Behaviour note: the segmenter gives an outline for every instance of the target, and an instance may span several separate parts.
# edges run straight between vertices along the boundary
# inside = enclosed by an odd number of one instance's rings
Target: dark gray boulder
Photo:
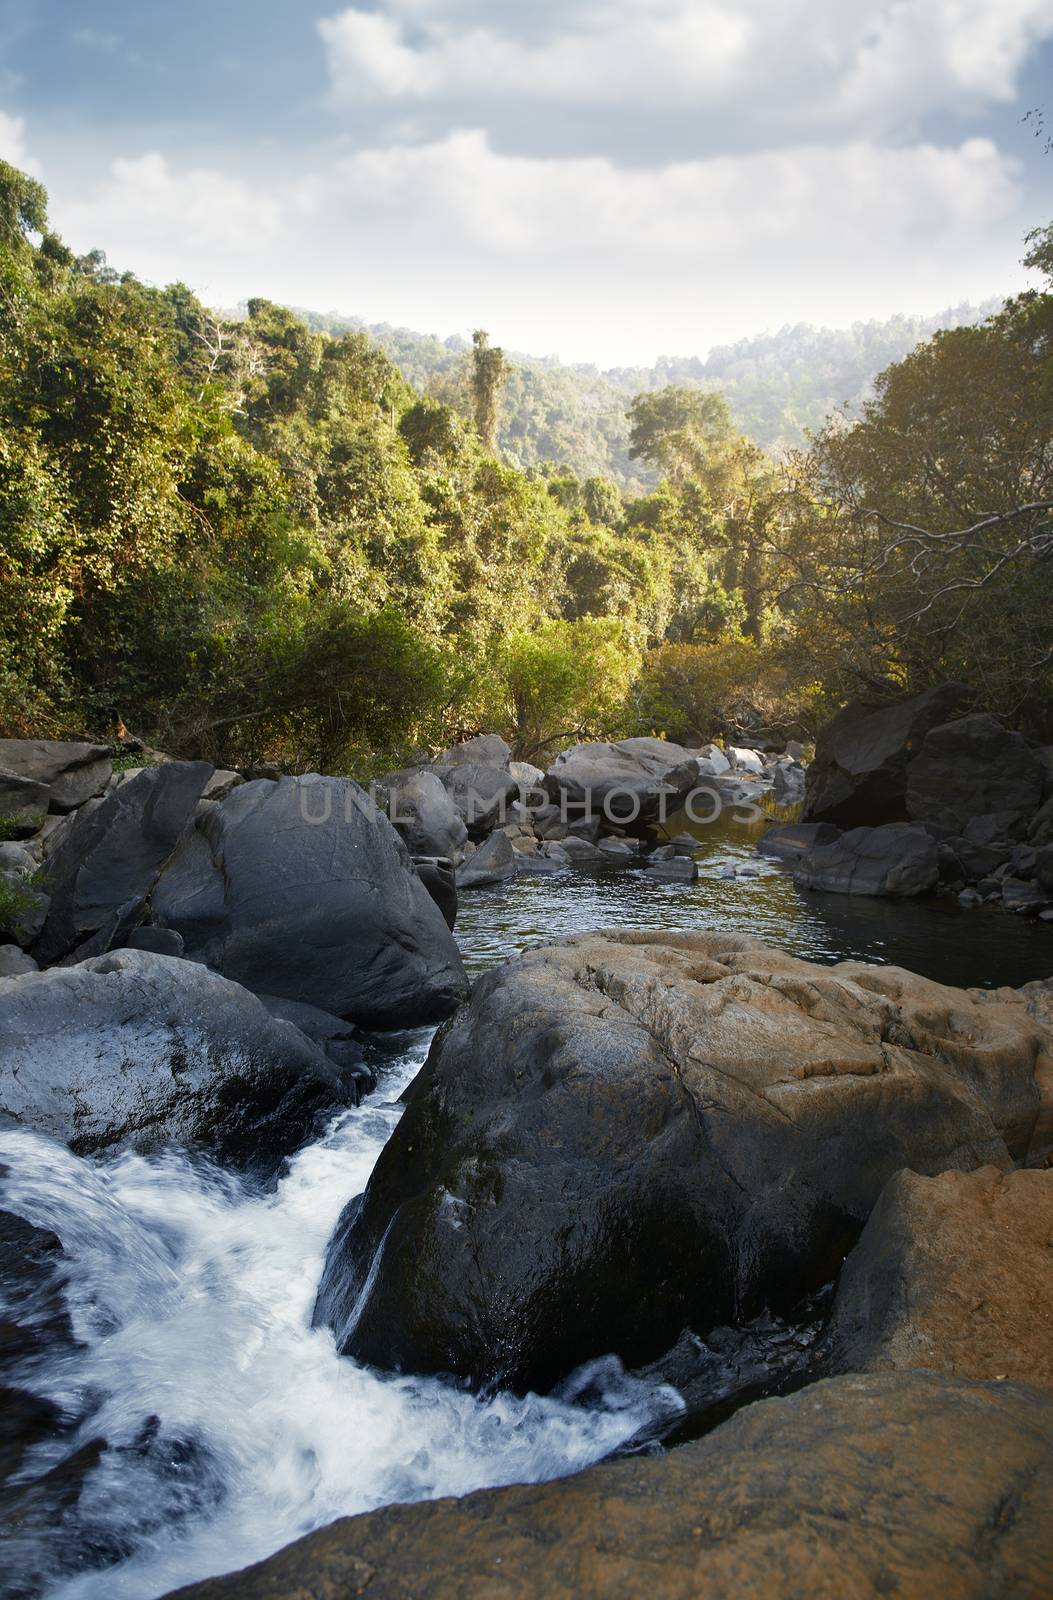
[[[321,1049],[336,1068],[345,1087],[349,1089],[356,1103],[360,1102],[361,1096],[375,1086],[375,1073],[366,1065],[360,1032],[354,1024],[312,1006],[269,995],[260,995],[259,999],[272,1017],[288,1023]]]
[[[881,827],[851,829],[831,843],[814,847],[801,856],[794,873],[795,881],[802,887],[829,892],[902,898],[924,894],[935,888],[940,876],[940,851],[936,842],[924,828],[894,824]]]
[[[969,691],[959,684],[943,684],[905,701],[885,705],[856,700],[845,707],[819,733],[814,760],[807,773],[806,795],[801,821],[828,822],[844,828],[879,825],[908,819],[906,797],[908,764],[917,754],[927,732],[962,711],[969,703]]]
[[[564,806],[569,814],[583,813],[630,825],[664,819],[677,811],[699,780],[699,760],[681,746],[654,738],[633,738],[613,743],[589,743],[572,746],[556,757],[545,776],[544,787],[553,802]]]
[[[767,830],[758,842],[757,849],[760,853],[785,860],[798,861],[801,857],[814,848],[832,844],[840,837],[840,830],[828,823],[793,823],[773,826]]]
[[[742,936],[621,931],[585,935],[525,954],[482,976],[406,1094],[407,1107],[362,1196],[348,1207],[330,1244],[315,1314],[354,1358],[410,1372],[452,1372],[478,1383],[545,1388],[583,1362],[611,1349],[632,1365],[650,1361],[675,1344],[685,1326],[702,1336],[714,1326],[788,1308],[831,1277],[889,1176],[906,1165],[921,1173],[1041,1158],[1053,1135],[1053,1085],[1042,1076],[1051,1035],[1020,1000],[977,999],[897,970],[848,962],[830,969],[793,959]]]
[[[507,835],[500,831],[491,835],[456,872],[456,884],[458,891],[500,883],[514,877],[517,869],[516,853]]]
[[[47,790],[50,808],[57,811],[68,811],[81,805],[90,798],[102,794],[113,772],[112,751],[108,746],[88,742],[0,739],[0,767],[29,780]]]
[[[451,931],[455,928],[458,906],[456,871],[452,861],[448,858],[415,857],[413,862],[414,868],[435,904],[440,910],[448,927]]]
[[[932,727],[926,734],[919,751],[907,768],[906,812],[913,819],[929,819],[962,833],[972,818],[995,815],[1000,818],[1000,837],[1022,837],[1042,802],[1045,773],[1043,765],[1021,734],[1008,731],[994,716],[979,713]]]
[[[385,775],[378,787],[386,800],[387,815],[413,857],[442,857],[459,859],[468,836],[467,829],[447,788],[436,773],[427,769],[409,769]]]
[[[313,1133],[320,1117],[351,1101],[338,1072],[318,1046],[287,1022],[275,1020],[257,997],[200,965],[142,951],[121,950],[71,966],[0,981],[0,1115],[68,1144],[79,1155],[123,1148],[149,1150],[171,1145],[199,1147],[231,1165],[268,1170]]]
[[[176,930],[148,925],[134,929],[126,938],[125,947],[183,959],[185,952],[184,942]]]
[[[397,833],[361,788],[351,780],[311,776],[247,782],[199,817],[157,885],[151,899],[153,921],[180,931],[188,954],[250,989],[310,1004],[370,1028],[408,1027],[439,1020],[453,1009],[468,989],[461,958],[444,919],[415,870]]]
[[[212,768],[207,762],[174,762],[143,770],[115,787],[104,799],[87,803],[63,831],[60,843],[48,859],[46,887],[52,901],[45,926],[33,953],[41,963],[102,953],[108,948],[122,944],[137,922],[158,875],[185,833]]]
[[[430,769],[442,782],[456,813],[471,840],[481,840],[508,819],[511,805],[519,799],[519,786],[507,767],[463,761],[451,766],[437,765]]]

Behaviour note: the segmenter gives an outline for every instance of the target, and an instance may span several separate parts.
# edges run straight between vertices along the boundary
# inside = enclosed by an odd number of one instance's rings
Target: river
[[[427,1030],[375,1042],[378,1087],[360,1108],[337,1116],[320,1139],[293,1157],[277,1187],[266,1192],[178,1153],[92,1162],[23,1130],[0,1132],[0,1205],[61,1236],[65,1254],[65,1295],[79,1343],[20,1380],[82,1423],[34,1454],[33,1472],[56,1468],[100,1435],[107,1445],[85,1470],[80,1498],[31,1518],[2,1547],[8,1595],[42,1593],[55,1600],[145,1600],[194,1579],[247,1564],[334,1518],[381,1505],[568,1473],[673,1424],[684,1407],[673,1389],[629,1376],[603,1352],[556,1395],[476,1397],[455,1383],[378,1373],[337,1355],[330,1335],[308,1325],[326,1243],[344,1202],[361,1190],[400,1113],[398,1098],[424,1059],[431,1036]],[[706,832],[697,884],[655,884],[634,868],[581,869],[553,878],[521,876],[509,885],[465,893],[456,934],[473,974],[533,943],[592,927],[714,928],[751,933],[809,959],[895,961],[934,978],[961,984],[1019,983],[1053,973],[1053,930],[991,909],[964,911],[953,899],[903,904],[803,894],[780,867],[755,854],[753,834],[730,825]]]

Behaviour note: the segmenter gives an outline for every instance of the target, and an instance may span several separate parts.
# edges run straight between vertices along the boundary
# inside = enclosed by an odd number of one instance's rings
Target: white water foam
[[[611,1357],[565,1388],[562,1397],[477,1397],[445,1381],[382,1374],[337,1355],[331,1334],[309,1327],[326,1244],[343,1205],[362,1188],[400,1113],[397,1097],[419,1067],[428,1040],[420,1035],[361,1108],[341,1114],[320,1140],[298,1154],[275,1192],[261,1194],[227,1174],[174,1153],[93,1164],[32,1133],[0,1132],[0,1205],[58,1233],[70,1265],[66,1296],[83,1350],[56,1358],[32,1387],[76,1411],[90,1395],[97,1404],[75,1443],[103,1435],[109,1445],[87,1478],[74,1521],[96,1550],[116,1544],[129,1553],[121,1563],[54,1579],[49,1593],[60,1600],[146,1600],[178,1585],[257,1561],[289,1541],[338,1517],[386,1504],[564,1475],[598,1459],[683,1409],[676,1391],[631,1379]],[[56,1570],[75,1532],[68,1526],[33,1536],[56,1541]],[[50,1464],[43,1446],[35,1465]],[[573,1403],[587,1390],[591,1405]]]

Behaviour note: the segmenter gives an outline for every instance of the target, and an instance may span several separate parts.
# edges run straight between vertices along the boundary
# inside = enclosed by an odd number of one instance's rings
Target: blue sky
[[[535,0],[529,8],[496,0],[365,0],[316,8],[265,0],[185,0],[176,7],[112,0],[0,0],[0,154],[30,167],[49,187],[54,222],[78,249],[101,245],[114,263],[155,281],[182,277],[213,303],[231,305],[253,293],[447,334],[483,324],[506,346],[610,365],[686,353],[799,319],[832,325],[1011,292],[1025,281],[1018,264],[1023,232],[1050,217],[1053,161],[1020,118],[1031,105],[1053,104],[1053,0],[603,0]]]

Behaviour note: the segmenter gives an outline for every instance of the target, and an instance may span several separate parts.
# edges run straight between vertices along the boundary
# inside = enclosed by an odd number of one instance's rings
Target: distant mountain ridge
[[[648,486],[652,475],[628,456],[627,404],[635,393],[675,384],[723,391],[739,428],[766,447],[780,452],[802,444],[835,409],[855,410],[867,396],[878,373],[939,330],[979,322],[999,308],[1000,302],[992,299],[980,305],[962,304],[928,316],[904,316],[855,323],[848,329],[818,328],[802,323],[713,348],[706,357],[662,357],[652,366],[605,369],[507,351],[512,368],[502,395],[499,446],[510,461],[524,469],[548,461],[570,468],[580,477],[608,476],[629,490]],[[444,340],[407,329],[295,308],[311,328],[337,334],[354,328],[367,332],[419,391],[467,405],[461,381],[470,342],[459,334]]]

